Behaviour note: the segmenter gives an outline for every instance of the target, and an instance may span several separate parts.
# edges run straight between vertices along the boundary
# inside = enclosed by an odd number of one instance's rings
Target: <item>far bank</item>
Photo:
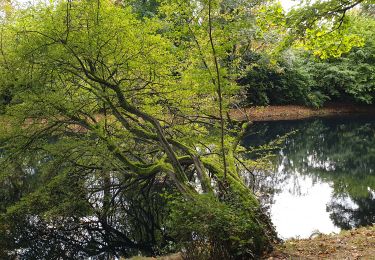
[[[356,114],[361,115],[371,115],[375,116],[375,105],[362,105],[339,103],[332,103],[320,108],[313,108],[304,106],[292,105],[268,106],[258,106],[243,108],[239,108],[231,109],[229,113],[230,118],[235,120],[244,121],[267,121],[286,120],[290,120],[303,119],[311,117],[323,117],[341,115],[352,115]]]

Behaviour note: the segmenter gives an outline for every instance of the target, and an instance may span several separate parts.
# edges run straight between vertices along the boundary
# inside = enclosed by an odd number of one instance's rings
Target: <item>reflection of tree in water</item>
[[[335,224],[344,229],[375,223],[375,199],[370,190],[375,190],[375,119],[359,119],[347,118],[345,119],[321,119],[302,121],[272,122],[255,125],[255,134],[250,133],[248,139],[244,141],[249,145],[261,145],[263,140],[268,141],[275,137],[280,136],[292,130],[299,130],[286,139],[284,147],[280,150],[275,162],[275,175],[267,180],[266,186],[271,185],[276,193],[278,189],[285,189],[285,181],[292,178],[293,187],[288,187],[293,194],[299,195],[304,192],[298,181],[305,176],[312,178],[313,182],[327,182],[331,184],[335,193],[327,208]],[[348,204],[348,200],[353,202]]]
[[[327,207],[327,211],[331,212],[330,216],[333,221],[335,225],[343,229],[349,229],[355,227],[365,226],[372,225],[375,221],[375,198],[372,193],[369,193],[367,197],[351,197],[352,201],[348,203],[348,198],[343,197],[339,196],[334,196],[331,201]]]

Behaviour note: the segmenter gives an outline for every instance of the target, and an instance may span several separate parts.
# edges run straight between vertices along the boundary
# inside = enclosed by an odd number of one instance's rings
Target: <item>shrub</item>
[[[233,197],[228,201],[222,202],[210,195],[200,195],[194,200],[188,200],[179,198],[174,200],[171,204],[171,212],[168,224],[171,236],[175,238],[186,259],[253,259],[259,256],[267,247],[269,239],[267,238],[261,225],[257,220],[260,215],[254,211],[253,207],[245,202]]]

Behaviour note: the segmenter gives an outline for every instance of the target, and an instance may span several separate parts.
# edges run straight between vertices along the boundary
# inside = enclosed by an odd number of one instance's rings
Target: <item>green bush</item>
[[[254,211],[254,207],[232,197],[229,201],[221,202],[212,196],[206,195],[199,195],[194,200],[176,199],[171,203],[171,212],[168,223],[168,227],[170,231],[170,235],[175,238],[180,250],[184,253],[186,259],[253,259],[258,257],[263,251],[267,250],[267,245],[269,245],[269,240],[264,232],[264,228],[257,219],[260,216]]]
[[[298,61],[291,64],[284,62],[277,67],[273,66],[263,65],[255,67],[247,72],[246,76],[240,79],[239,82],[246,90],[247,96],[247,105],[275,105],[292,104],[316,106],[321,106],[328,98],[327,96],[318,91],[313,90],[314,84],[315,82],[310,72],[306,68],[304,64],[298,63]]]
[[[351,52],[339,58],[324,60],[317,60],[306,55],[306,53],[296,53],[291,57],[282,59],[277,66],[272,66],[265,64],[261,64],[250,69],[238,82],[245,88],[247,96],[246,105],[266,105],[293,104],[320,107],[328,100],[340,102],[348,102],[370,104],[374,103],[375,95],[375,49],[370,42],[365,47],[353,49]]]

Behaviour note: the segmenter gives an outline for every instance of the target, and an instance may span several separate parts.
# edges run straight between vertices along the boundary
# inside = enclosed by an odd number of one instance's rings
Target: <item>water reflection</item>
[[[361,226],[370,225],[375,222],[375,118],[367,118],[349,117],[347,118],[331,118],[300,121],[265,122],[255,124],[244,141],[245,145],[250,148],[266,143],[278,136],[281,136],[291,131],[297,131],[286,138],[281,148],[274,152],[276,156],[272,161],[273,167],[272,174],[263,181],[263,185],[272,190],[273,194],[267,201],[271,206],[270,212],[280,235],[285,238],[298,236],[307,237],[315,230],[325,233],[336,232],[340,229],[348,229]]]

